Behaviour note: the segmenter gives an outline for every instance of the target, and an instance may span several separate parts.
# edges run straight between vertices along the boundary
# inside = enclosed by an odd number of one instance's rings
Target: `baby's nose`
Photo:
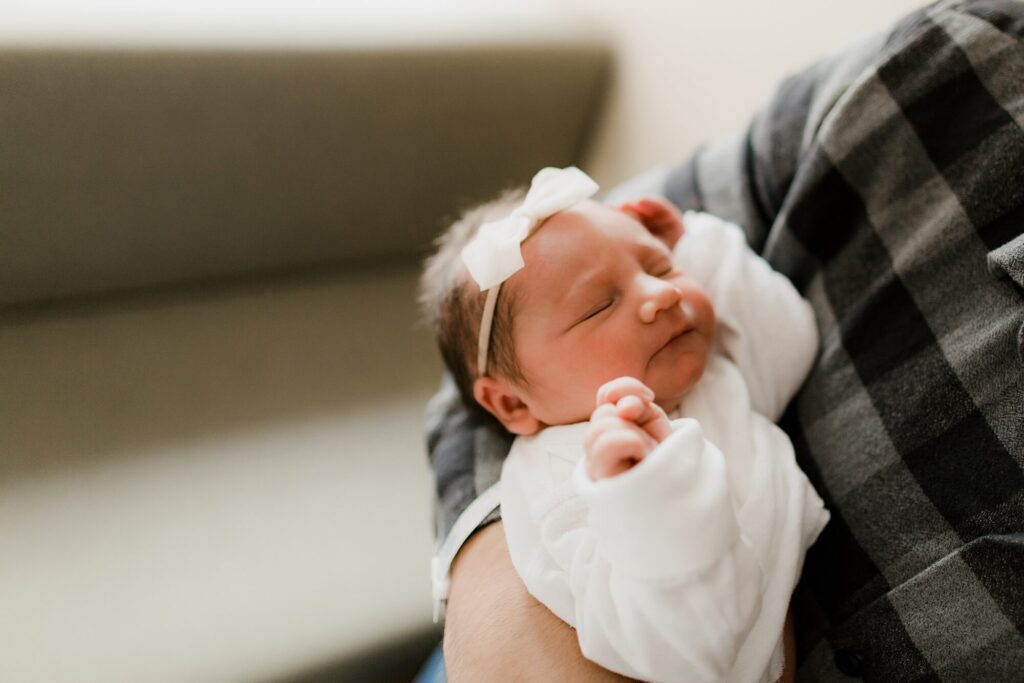
[[[680,303],[682,296],[681,292],[674,285],[659,278],[648,278],[644,285],[644,299],[638,312],[643,323],[652,323],[660,311],[667,309]]]

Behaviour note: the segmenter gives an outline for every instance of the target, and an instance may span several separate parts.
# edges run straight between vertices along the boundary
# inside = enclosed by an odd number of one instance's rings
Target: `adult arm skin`
[[[451,570],[451,588],[447,604],[443,647],[448,680],[454,683],[495,680],[501,680],[618,681],[630,680],[603,669],[582,656],[574,631],[529,594],[511,563],[501,522],[495,522],[475,533],[458,553]]]
[[[444,637],[444,653],[448,679],[454,683],[494,680],[499,677],[504,680],[616,681],[630,680],[603,669],[582,656],[574,630],[558,618],[529,594],[511,563],[501,521],[479,530],[462,548],[453,563]],[[791,683],[794,679],[792,625],[788,619],[785,632],[787,666],[779,683]]]

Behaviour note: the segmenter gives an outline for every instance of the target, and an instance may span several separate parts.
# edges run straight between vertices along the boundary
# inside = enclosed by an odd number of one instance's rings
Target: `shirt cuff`
[[[594,530],[606,559],[619,569],[637,578],[651,580],[668,578],[682,580],[709,567],[730,550],[740,537],[734,512],[724,456],[716,446],[705,440],[699,423],[693,419],[673,420],[673,433],[630,470],[619,475],[598,481],[591,480],[581,459],[574,474],[576,489],[589,506],[589,524]]]

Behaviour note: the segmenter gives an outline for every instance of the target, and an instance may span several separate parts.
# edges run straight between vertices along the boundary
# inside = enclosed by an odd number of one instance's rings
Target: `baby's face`
[[[654,391],[658,404],[672,410],[683,395],[702,375],[715,331],[715,313],[702,287],[675,267],[669,247],[651,234],[641,223],[626,214],[588,201],[548,219],[522,246],[525,267],[505,283],[515,289],[516,302],[513,332],[516,355],[527,385],[518,388],[534,417],[544,424],[566,424],[590,419],[598,387],[615,378],[628,375],[639,379]]]

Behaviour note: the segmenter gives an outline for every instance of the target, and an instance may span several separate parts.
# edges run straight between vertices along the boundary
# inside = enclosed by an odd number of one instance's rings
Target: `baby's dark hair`
[[[496,199],[467,210],[435,241],[436,251],[426,260],[420,282],[419,299],[423,315],[432,328],[445,363],[454,380],[465,405],[473,411],[483,411],[473,398],[473,383],[478,378],[477,365],[479,331],[486,295],[471,278],[460,256],[461,250],[477,233],[483,224],[506,217],[523,201],[525,189],[506,191]],[[521,383],[525,382],[516,360],[512,336],[512,322],[516,297],[508,286],[503,286],[499,292],[493,317],[487,367],[490,375]]]

